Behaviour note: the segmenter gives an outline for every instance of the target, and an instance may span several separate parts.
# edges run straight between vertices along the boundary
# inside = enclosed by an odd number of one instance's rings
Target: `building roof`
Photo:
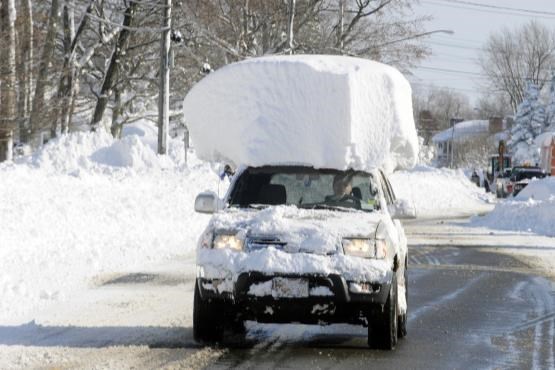
[[[454,127],[445,130],[438,133],[432,137],[432,142],[444,142],[448,141],[452,139],[457,140],[463,139],[471,137],[480,136],[489,133],[489,120],[472,120],[470,121],[465,121],[455,124]]]

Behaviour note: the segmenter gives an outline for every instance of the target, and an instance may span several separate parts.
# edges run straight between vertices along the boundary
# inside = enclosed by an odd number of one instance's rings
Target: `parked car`
[[[506,186],[508,194],[512,194],[514,196],[518,195],[519,192],[527,186],[531,179],[537,178],[540,179],[546,177],[546,173],[539,167],[525,166],[513,167],[510,178]]]
[[[197,274],[194,298],[193,334],[197,341],[221,341],[225,330],[236,334],[244,332],[244,320],[252,320],[264,323],[295,323],[314,324],[351,323],[368,327],[368,343],[371,348],[394,349],[398,339],[407,335],[407,242],[399,219],[416,217],[414,208],[405,201],[397,200],[390,184],[383,172],[378,170],[368,172],[348,170],[323,169],[301,166],[265,166],[240,168],[234,176],[226,196],[221,200],[213,193],[200,193],[195,202],[196,212],[215,213],[199,241],[197,256]],[[345,193],[338,195],[336,182],[349,183]]]

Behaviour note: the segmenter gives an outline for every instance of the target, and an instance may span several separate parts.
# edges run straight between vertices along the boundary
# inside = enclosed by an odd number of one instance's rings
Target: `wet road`
[[[555,369],[555,285],[550,281],[535,275],[528,266],[512,258],[469,247],[440,247],[410,246],[409,251],[409,336],[401,341],[394,352],[371,350],[366,348],[366,330],[355,326],[339,325],[325,327],[294,325],[250,325],[247,345],[234,346],[207,368],[214,369],[238,368],[243,369],[299,369],[352,369],[364,367],[379,369],[407,368],[414,369],[481,369],[485,368],[516,369]]]

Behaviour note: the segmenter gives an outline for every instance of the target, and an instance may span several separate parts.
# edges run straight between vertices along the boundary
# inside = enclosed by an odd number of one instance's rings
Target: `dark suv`
[[[527,186],[531,179],[535,178],[540,179],[546,177],[546,173],[539,167],[523,166],[513,168],[507,187],[508,192],[515,196]]]

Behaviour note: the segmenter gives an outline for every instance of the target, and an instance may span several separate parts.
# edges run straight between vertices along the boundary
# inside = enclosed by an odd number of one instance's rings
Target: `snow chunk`
[[[366,170],[382,166],[388,171],[398,168],[410,168],[417,162],[418,142],[413,118],[410,85],[400,72],[393,68],[373,61],[341,56],[298,55],[255,58],[232,64],[210,74],[192,88],[184,102],[184,112],[199,159],[228,162],[235,165],[300,164],[311,165],[317,168],[357,169]]]

